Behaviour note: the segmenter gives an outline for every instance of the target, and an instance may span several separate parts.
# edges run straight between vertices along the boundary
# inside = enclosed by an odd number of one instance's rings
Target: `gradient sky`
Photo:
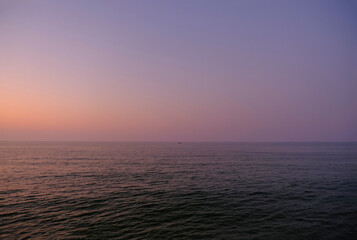
[[[330,0],[312,1],[220,1],[65,1],[5,1],[0,1],[0,140],[106,140],[129,141],[357,141],[357,1]]]

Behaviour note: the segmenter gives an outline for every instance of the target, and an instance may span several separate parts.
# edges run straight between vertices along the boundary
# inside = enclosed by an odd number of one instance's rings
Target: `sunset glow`
[[[95,140],[136,141],[357,141],[357,24],[356,3],[351,1],[227,1],[223,5],[218,1],[88,1],[4,1],[0,6],[0,101],[0,140]]]

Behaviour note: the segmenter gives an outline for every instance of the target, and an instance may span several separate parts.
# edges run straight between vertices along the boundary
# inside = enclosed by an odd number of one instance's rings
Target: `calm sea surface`
[[[18,143],[0,142],[0,239],[206,239],[357,239],[357,143],[276,143],[272,144],[234,143],[57,143],[36,142]]]

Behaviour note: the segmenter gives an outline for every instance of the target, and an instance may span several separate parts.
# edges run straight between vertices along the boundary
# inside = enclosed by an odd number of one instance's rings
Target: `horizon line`
[[[67,143],[65,142],[72,143],[357,143],[357,141],[343,141],[337,140],[333,141],[311,140],[307,141],[303,140],[269,141],[245,141],[223,140],[163,140],[159,141],[155,140],[0,140],[0,143],[9,142],[19,142],[17,143],[26,142],[38,142]]]

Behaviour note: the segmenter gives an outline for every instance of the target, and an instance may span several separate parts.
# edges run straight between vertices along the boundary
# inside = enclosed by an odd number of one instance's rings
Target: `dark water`
[[[311,143],[267,144],[219,143],[14,143],[1,142],[0,147],[0,239],[206,239],[356,239],[357,209],[357,143]]]

